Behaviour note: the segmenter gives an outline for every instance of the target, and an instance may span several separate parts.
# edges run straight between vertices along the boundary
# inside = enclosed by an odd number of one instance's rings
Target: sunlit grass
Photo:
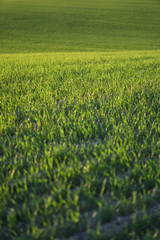
[[[43,239],[66,238],[83,233],[84,238],[98,239],[105,234],[104,239],[117,239],[115,231],[106,232],[107,227],[103,228],[104,224],[111,223],[111,225],[118,224],[119,239],[138,239],[142,237],[146,239],[156,239],[160,225],[158,205],[159,201],[160,167],[159,169],[160,153],[160,65],[159,52],[153,52],[100,53],[54,54],[0,55],[0,82],[1,86],[0,105],[0,227],[0,239]],[[134,217],[127,229],[123,229],[122,219],[135,213],[141,214]]]

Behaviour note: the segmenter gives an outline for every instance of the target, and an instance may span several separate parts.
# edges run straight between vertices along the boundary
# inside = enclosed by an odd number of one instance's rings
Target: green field
[[[0,240],[58,240],[160,240],[160,234],[160,1],[130,0],[88,0],[84,1],[72,0],[27,0],[0,0]]]
[[[106,235],[104,239],[138,239],[144,235],[151,239],[159,234],[160,220],[159,202],[160,198],[160,170],[159,166],[160,154],[160,80],[160,52],[144,52],[99,54],[91,53],[16,55],[2,55],[0,59],[1,85],[2,92],[1,99],[1,149],[0,174],[1,178],[0,195],[0,239],[53,239],[58,239],[70,237],[76,235],[81,239],[87,239],[87,235],[94,239],[101,239],[99,231],[103,230]],[[114,227],[120,231],[118,238],[114,232]],[[124,231],[124,226],[129,223],[128,229]],[[96,232],[91,236],[92,230]],[[84,234],[82,238],[80,232]]]
[[[76,51],[99,51],[134,50],[149,50],[160,49],[160,0],[72,0],[0,0],[0,53],[43,52]]]

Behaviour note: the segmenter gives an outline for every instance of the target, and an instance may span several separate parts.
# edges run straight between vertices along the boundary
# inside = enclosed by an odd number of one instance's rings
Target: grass
[[[43,52],[64,52],[95,51],[93,52],[102,51],[143,50],[153,50],[160,49],[160,4],[159,0],[104,0],[83,0],[79,1],[73,0],[38,0],[34,1],[28,0],[0,0],[0,53],[20,53]]]
[[[160,172],[159,168],[160,156],[160,51],[133,51],[135,52],[107,53],[76,53],[34,54],[0,55],[0,78],[1,82],[0,109],[0,227],[0,239],[72,239],[133,239],[159,239],[160,215],[159,203],[160,197]]]
[[[156,240],[160,239],[160,105],[160,0],[154,0],[84,0],[79,1],[73,0],[0,0],[0,239],[5,240],[61,239],[88,240]]]

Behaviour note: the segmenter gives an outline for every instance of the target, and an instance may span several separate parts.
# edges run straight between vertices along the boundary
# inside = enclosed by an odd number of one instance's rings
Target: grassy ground
[[[159,206],[160,198],[160,96],[160,51],[151,51],[149,52],[99,53],[81,53],[0,55],[0,78],[1,82],[0,109],[0,233],[0,239],[67,239],[73,237],[73,239],[146,239],[160,239],[160,210]]]
[[[160,0],[79,0],[35,0],[0,0],[0,53],[40,52],[73,51],[99,51],[134,50],[141,50],[160,49]]]
[[[154,0],[47,0],[0,0],[0,240],[62,239],[131,240],[160,240],[160,85],[160,0]]]

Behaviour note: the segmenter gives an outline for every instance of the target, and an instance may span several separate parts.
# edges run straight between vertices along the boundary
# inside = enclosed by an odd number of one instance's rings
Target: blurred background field
[[[106,51],[129,50],[152,50],[160,48],[160,1],[158,0],[100,0],[99,1],[95,0],[67,0],[38,0],[34,1],[28,0],[0,0],[0,53],[41,52],[78,51]]]

